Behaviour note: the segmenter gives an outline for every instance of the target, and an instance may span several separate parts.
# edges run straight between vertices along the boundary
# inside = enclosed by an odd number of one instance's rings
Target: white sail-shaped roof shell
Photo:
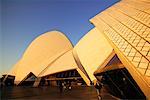
[[[73,47],[71,43],[68,39],[63,33],[56,31],[52,31],[50,32],[46,32],[46,33],[41,35],[34,40],[29,46],[25,52],[22,57],[19,61],[10,72],[9,74],[12,75],[16,76],[15,79],[16,82],[20,82],[21,81],[31,72],[35,75],[38,76],[40,72],[46,68],[49,64],[64,54],[68,51],[72,49]]]
[[[114,52],[112,47],[111,46],[101,33],[97,28],[94,28],[86,34],[78,43],[74,48],[73,53],[77,56],[88,75],[91,81],[95,80],[96,79],[94,75],[94,73],[97,69],[98,68],[101,66],[102,67],[104,67],[114,55]]]
[[[46,69],[44,70],[42,71],[44,72],[40,72],[42,73],[38,76],[41,77],[52,74],[64,71],[76,69],[78,68],[73,56],[72,51],[71,49],[70,51],[69,51],[60,57],[54,62],[48,65]]]

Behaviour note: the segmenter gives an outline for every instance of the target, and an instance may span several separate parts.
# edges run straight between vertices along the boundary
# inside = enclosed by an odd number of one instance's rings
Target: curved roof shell
[[[105,66],[110,59],[114,56],[113,48],[111,46],[101,33],[97,28],[94,28],[86,34],[78,43],[74,48],[73,53],[77,56],[88,75],[91,81],[95,80],[94,72],[101,66]]]
[[[47,32],[41,35],[34,40],[33,41],[26,50],[21,59],[14,67],[9,74],[15,75],[15,81],[19,81],[23,80],[26,76],[27,75],[31,72],[37,76],[38,76],[39,73],[44,69],[52,62],[64,54],[68,51],[72,49],[73,47],[71,43],[68,39],[63,33],[56,31],[50,31],[52,32]]]
[[[73,50],[71,50],[67,52],[56,60],[56,61],[48,65],[46,69],[44,70],[42,71],[44,72],[40,72],[42,73],[38,76],[41,77],[46,76],[52,74],[64,71],[76,69],[78,68],[73,56],[72,51]]]
[[[149,0],[121,0],[121,1],[115,4],[114,6],[110,7],[102,12],[98,14],[90,20],[99,31],[103,32],[106,38],[114,49],[115,52],[125,67],[131,75],[143,92],[148,100],[150,100],[150,5]],[[142,17],[145,16],[147,17]]]

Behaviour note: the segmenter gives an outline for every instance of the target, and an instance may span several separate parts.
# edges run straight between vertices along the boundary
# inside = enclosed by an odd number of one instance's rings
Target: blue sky
[[[1,0],[0,19],[1,17],[0,24],[0,29],[1,27],[0,36],[0,72],[1,74],[10,70],[13,65],[20,59],[23,53],[28,46],[31,42],[34,39],[41,34],[42,34],[47,31],[50,31],[56,29],[61,31],[67,35],[67,36],[71,41],[74,45],[80,40],[80,38],[84,36],[88,31],[94,27],[89,21],[89,19],[93,17],[97,14],[113,4],[119,0]]]

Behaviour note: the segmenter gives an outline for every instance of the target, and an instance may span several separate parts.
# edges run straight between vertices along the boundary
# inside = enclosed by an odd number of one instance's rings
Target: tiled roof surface
[[[138,71],[143,79],[148,85],[150,88],[150,1],[148,0],[123,0],[109,8],[101,13],[100,13],[93,18],[91,20],[92,23],[99,29],[103,32],[106,37],[122,54],[128,61],[132,65],[127,67],[132,67]]]

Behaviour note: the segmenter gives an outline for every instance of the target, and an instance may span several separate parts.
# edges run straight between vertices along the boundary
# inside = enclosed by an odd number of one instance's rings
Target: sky
[[[59,30],[64,33],[65,33],[68,38],[70,39],[74,46],[91,28],[95,27],[88,21],[94,16],[110,6],[120,0],[0,0],[0,74],[3,74],[8,72],[13,66],[21,57],[28,46],[36,37],[44,33],[45,32],[53,30]]]

